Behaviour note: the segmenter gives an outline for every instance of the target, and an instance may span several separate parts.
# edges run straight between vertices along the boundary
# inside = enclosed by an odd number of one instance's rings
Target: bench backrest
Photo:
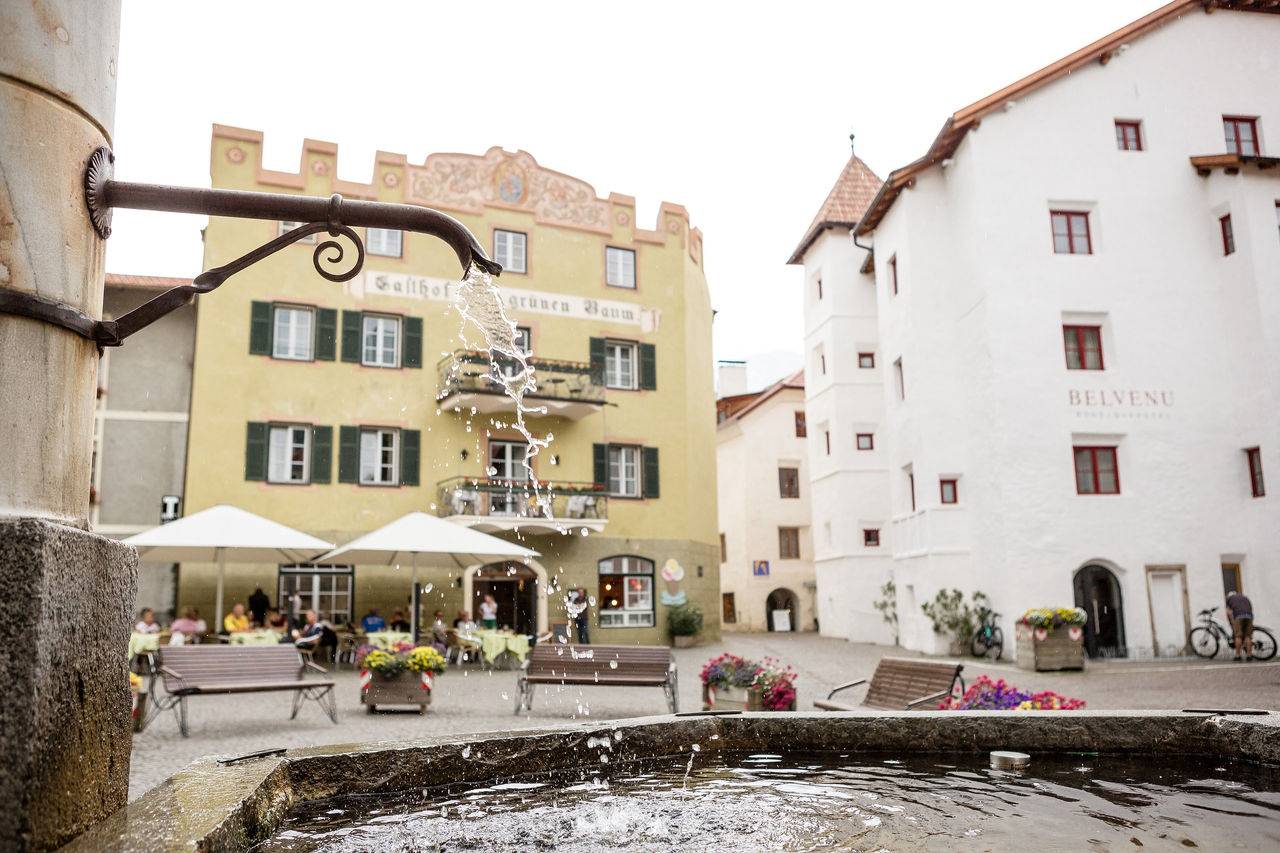
[[[527,660],[528,674],[565,676],[567,680],[590,679],[596,674],[618,676],[627,675],[665,678],[672,661],[671,649],[664,646],[623,646],[541,643],[533,648]]]
[[[881,659],[870,682],[863,705],[875,708],[891,710],[904,710],[910,702],[937,693],[951,690],[964,666],[957,663],[885,657]]]
[[[189,646],[162,646],[158,651],[158,665],[180,674],[187,688],[208,684],[245,684],[292,683],[301,679],[303,665],[297,650],[292,644],[271,646],[246,646],[201,644]],[[166,690],[181,690],[182,683],[164,674]]]

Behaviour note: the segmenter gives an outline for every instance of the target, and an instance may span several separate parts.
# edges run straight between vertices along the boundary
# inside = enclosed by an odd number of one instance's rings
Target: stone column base
[[[136,591],[136,550],[117,541],[40,519],[0,517],[0,769],[0,851],[46,851],[62,845],[126,804],[131,746],[127,645]]]

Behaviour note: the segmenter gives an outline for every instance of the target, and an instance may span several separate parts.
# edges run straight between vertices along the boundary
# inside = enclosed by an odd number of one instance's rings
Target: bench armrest
[[[155,673],[162,674],[179,682],[179,690],[187,690],[187,683],[185,679],[180,673],[165,666],[160,666],[155,669]],[[153,674],[153,683],[156,677]]]
[[[933,701],[937,701],[950,694],[952,690],[948,689],[917,699],[907,703],[906,708],[908,711],[918,705]]]
[[[308,669],[324,674],[328,673],[327,669],[316,664],[310,660],[304,660],[304,669]]]
[[[867,682],[867,678],[863,678],[837,686],[828,693],[827,700],[831,700],[837,692],[856,686],[863,684]]]

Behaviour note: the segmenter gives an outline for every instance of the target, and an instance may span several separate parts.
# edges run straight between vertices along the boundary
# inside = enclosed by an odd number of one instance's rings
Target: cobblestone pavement
[[[188,703],[191,738],[181,738],[172,712],[157,717],[143,733],[134,734],[129,797],[134,799],[196,758],[209,754],[232,755],[268,748],[399,740],[445,734],[465,734],[544,726],[579,719],[611,719],[666,713],[662,690],[654,688],[585,687],[537,688],[532,710],[513,716],[515,672],[467,666],[440,676],[428,713],[368,713],[359,702],[358,673],[343,668],[335,673],[339,725],[332,724],[315,703],[306,702],[297,720],[289,720],[291,693],[196,697]],[[1084,672],[1031,673],[1006,664],[967,659],[964,666],[967,681],[984,672],[1025,689],[1049,689],[1085,700],[1090,709],[1175,709],[1193,707],[1280,709],[1280,662],[1246,664],[1196,661],[1090,663]],[[797,670],[798,708],[805,709],[837,684],[869,675],[883,655],[920,656],[894,647],[859,644],[807,634],[725,634],[722,643],[675,651],[680,677],[680,709],[693,711],[700,707],[699,670],[709,658],[726,650],[752,658],[773,657]],[[855,688],[840,695],[852,703],[859,701],[864,688]]]

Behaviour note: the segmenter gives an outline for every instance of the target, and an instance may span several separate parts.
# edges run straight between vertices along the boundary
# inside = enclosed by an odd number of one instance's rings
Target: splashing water
[[[533,472],[532,459],[549,445],[552,435],[540,439],[531,433],[525,421],[526,415],[544,415],[546,407],[530,407],[524,401],[526,394],[536,392],[537,386],[534,367],[529,363],[529,357],[516,342],[516,322],[507,317],[499,289],[488,272],[473,262],[467,274],[458,287],[454,305],[461,317],[459,337],[465,347],[488,352],[514,363],[514,369],[504,370],[495,357],[490,359],[489,378],[501,387],[514,404],[514,421],[509,424],[521,434],[527,446],[525,457],[522,461],[535,502],[544,518],[552,518],[552,496],[549,489],[545,496]],[[455,361],[453,368],[458,371],[460,365]],[[483,343],[475,337],[477,331]]]

